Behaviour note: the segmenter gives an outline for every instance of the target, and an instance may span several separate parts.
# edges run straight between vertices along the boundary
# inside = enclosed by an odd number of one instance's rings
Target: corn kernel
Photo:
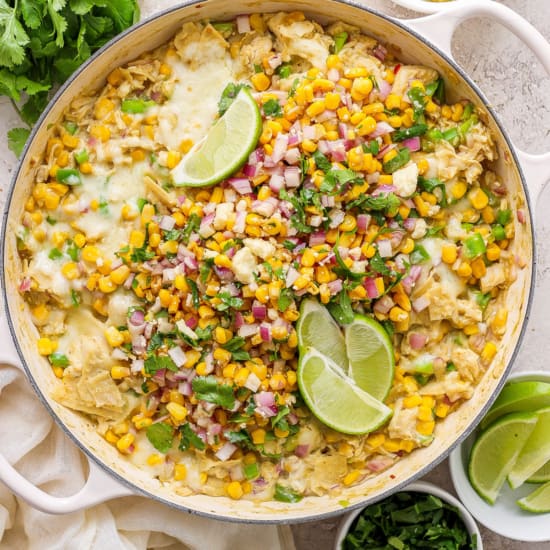
[[[124,340],[122,333],[114,326],[109,326],[104,332],[105,337],[107,341],[111,347],[117,347],[123,344]]]
[[[130,370],[128,367],[118,366],[115,366],[111,367],[111,376],[113,379],[118,380],[128,377],[130,374]]]
[[[117,448],[119,451],[124,453],[131,452],[132,447],[135,440],[135,436],[131,433],[128,433],[120,438],[116,443]]]
[[[171,401],[165,406],[172,419],[178,423],[182,422],[187,418],[188,411],[186,407],[178,403]]]
[[[117,285],[107,276],[102,276],[98,281],[98,287],[101,292],[105,294],[107,294],[115,291],[117,287]]]
[[[227,485],[226,490],[229,497],[234,500],[238,500],[243,497],[244,492],[240,482],[236,481],[232,481]]]
[[[442,248],[442,258],[443,262],[453,265],[457,258],[457,247],[454,245],[444,245]]]
[[[467,263],[466,262],[462,262],[456,271],[457,274],[461,277],[469,278],[472,274],[472,270],[471,266]]]
[[[399,109],[401,105],[402,97],[397,94],[391,93],[386,97],[385,104],[388,110]]]
[[[179,463],[174,466],[174,480],[177,481],[181,481],[187,478],[187,469],[186,465],[182,463]]]
[[[358,470],[353,470],[347,474],[344,478],[343,480],[343,484],[347,486],[351,485],[357,481],[359,479],[360,475],[360,471]]]
[[[255,73],[250,79],[254,87],[259,91],[265,91],[270,86],[271,82],[269,78],[265,73],[261,72],[262,73]]]
[[[400,449],[400,445],[399,441],[392,439],[388,439],[390,440],[385,440],[382,445],[386,451],[393,453],[397,453]]]
[[[263,428],[259,428],[252,431],[251,435],[253,443],[257,445],[265,443],[266,432]]]
[[[77,279],[80,273],[78,267],[78,265],[74,262],[68,262],[62,266],[61,271],[65,278],[69,280],[72,280]]]
[[[450,405],[446,403],[438,403],[435,409],[435,415],[439,418],[445,418],[448,414],[450,409]]]
[[[482,278],[486,273],[486,267],[484,262],[482,258],[481,257],[474,259],[471,263],[471,265],[472,275],[478,279]]]
[[[467,190],[467,185],[465,181],[457,181],[453,186],[451,191],[453,198],[458,199],[462,198],[465,194]]]
[[[417,424],[416,429],[419,434],[428,436],[432,434],[434,430],[435,426],[435,421],[433,420],[429,420],[431,421],[421,421],[417,422]]]
[[[482,210],[488,206],[489,199],[486,193],[480,188],[476,188],[468,194],[468,198],[473,207],[477,210]]]
[[[483,362],[486,364],[490,363],[496,354],[497,350],[496,344],[493,342],[487,342],[484,347],[482,351],[480,356]]]
[[[46,337],[38,338],[37,345],[38,351],[40,355],[46,356],[50,355],[55,351],[57,347],[57,343]]]
[[[418,408],[417,417],[418,419],[422,421],[429,421],[433,420],[433,413],[431,408],[427,406],[423,405],[422,405]]]

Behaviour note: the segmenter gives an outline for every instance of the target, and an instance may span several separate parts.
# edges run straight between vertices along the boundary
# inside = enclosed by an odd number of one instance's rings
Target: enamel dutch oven
[[[510,10],[498,3],[464,0],[442,13],[404,22],[382,15],[354,2],[341,0],[254,1],[250,0],[205,0],[189,2],[166,11],[130,29],[101,50],[74,75],[58,93],[35,127],[13,178],[3,219],[1,270],[5,317],[0,332],[4,334],[0,360],[23,369],[36,392],[57,423],[87,456],[90,472],[87,482],[77,494],[63,499],[49,495],[30,484],[0,454],[0,479],[13,491],[35,507],[50,513],[64,513],[87,507],[118,496],[142,495],[182,510],[220,519],[248,522],[282,522],[312,520],[339,514],[344,510],[339,502],[345,499],[350,503],[347,509],[364,506],[400,489],[426,473],[445,458],[453,448],[469,434],[497,395],[513,362],[525,328],[533,292],[535,270],[533,205],[550,172],[550,154],[533,156],[515,149],[482,93],[452,59],[450,45],[454,29],[465,19],[480,16],[497,20],[509,28],[529,45],[550,73],[550,46],[536,30]],[[258,11],[270,12],[301,10],[320,21],[340,20],[360,26],[364,31],[397,48],[403,61],[433,66],[445,78],[452,99],[467,98],[482,108],[496,140],[500,159],[494,169],[508,185],[511,208],[524,211],[524,223],[516,222],[516,249],[526,261],[526,267],[518,270],[516,279],[509,291],[509,319],[506,333],[494,362],[477,387],[474,396],[438,426],[434,442],[428,447],[415,451],[388,470],[356,486],[347,488],[337,497],[308,497],[297,503],[234,501],[225,497],[180,496],[127,461],[96,432],[91,421],[55,402],[51,397],[53,386],[58,383],[46,359],[38,355],[36,349],[37,333],[17,288],[20,269],[14,230],[22,216],[25,200],[31,191],[35,169],[49,137],[49,127],[60,119],[65,108],[83,91],[100,87],[110,71],[169,40],[186,21],[201,19],[226,20],[242,13]]]

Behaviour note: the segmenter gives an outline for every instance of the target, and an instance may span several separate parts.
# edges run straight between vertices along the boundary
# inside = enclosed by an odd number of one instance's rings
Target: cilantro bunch
[[[55,86],[62,83],[93,53],[113,37],[137,21],[140,14],[137,0],[0,0],[0,94],[7,96],[14,102],[23,121],[30,126],[36,121],[46,105]],[[15,128],[8,133],[10,149],[18,155],[21,151],[30,131],[25,128]]]

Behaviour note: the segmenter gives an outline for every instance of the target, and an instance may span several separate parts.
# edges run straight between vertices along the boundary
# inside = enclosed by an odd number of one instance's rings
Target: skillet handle
[[[511,31],[528,46],[537,57],[549,76],[550,74],[550,45],[546,38],[532,25],[513,10],[502,4],[492,1],[464,0],[460,4],[433,15],[407,20],[400,20],[400,22],[425,37],[452,59],[451,40],[458,25],[464,21],[476,17],[485,17],[496,20]],[[531,201],[535,206],[545,185],[550,179],[550,152],[543,154],[533,154],[527,153],[515,147],[526,180]]]
[[[15,494],[37,509],[50,514],[63,514],[77,511],[106,501],[117,497],[135,495],[130,489],[116,480],[88,458],[89,468],[88,478],[82,489],[73,495],[66,497],[59,497],[48,494],[34,485],[19,473],[0,452],[0,480]],[[11,334],[2,315],[0,313],[0,363],[24,371],[22,364],[11,339]]]
[[[89,459],[89,473],[87,481],[80,491],[68,497],[59,497],[51,495],[38,488],[26,479],[0,454],[0,480],[16,495],[24,500],[34,508],[50,514],[64,514],[78,511],[104,502],[112,498],[136,495],[133,491],[115,480]]]

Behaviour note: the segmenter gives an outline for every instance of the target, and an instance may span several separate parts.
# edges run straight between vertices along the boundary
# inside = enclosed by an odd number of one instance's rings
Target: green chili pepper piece
[[[497,224],[493,226],[492,230],[492,234],[494,238],[496,241],[500,241],[506,239],[506,236],[505,231],[502,225],[498,224]]]
[[[74,157],[76,161],[79,165],[89,160],[89,155],[87,150],[83,149],[82,151],[76,152],[74,153]]]
[[[395,157],[383,164],[383,169],[386,174],[391,174],[406,164],[410,159],[410,151],[407,147],[403,147],[405,148],[400,149]]]
[[[420,136],[426,133],[428,128],[426,124],[417,124],[405,129],[396,131],[392,134],[392,138],[394,142],[402,141],[409,138]]]
[[[63,354],[58,352],[54,352],[48,356],[48,358],[52,366],[66,368],[69,364],[69,360],[67,356]]]
[[[480,233],[475,233],[464,241],[466,256],[469,258],[475,258],[486,252],[486,246],[483,238]]]
[[[512,218],[512,212],[509,208],[504,210],[499,210],[496,215],[496,219],[497,223],[503,226],[504,226],[510,222]]]
[[[126,99],[122,101],[121,109],[124,113],[133,114],[141,114],[145,112],[148,108],[156,104],[155,102],[150,100],[132,99]]]
[[[334,53],[337,54],[341,51],[346,42],[348,38],[348,33],[346,32],[342,32],[337,34],[334,36]]]
[[[57,170],[56,177],[57,181],[71,186],[76,185],[80,185],[82,182],[80,174],[78,170],[65,168],[61,168]]]
[[[410,256],[410,260],[411,264],[419,264],[424,262],[430,259],[431,257],[423,245],[417,244],[414,249]]]

